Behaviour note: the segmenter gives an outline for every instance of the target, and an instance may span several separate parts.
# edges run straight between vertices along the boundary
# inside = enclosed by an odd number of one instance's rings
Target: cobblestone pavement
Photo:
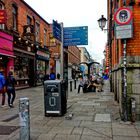
[[[16,91],[17,94],[15,103],[14,108],[4,107],[5,108],[0,107],[0,140],[19,140],[20,135],[20,131],[19,108],[19,99],[22,97],[28,97],[30,102],[30,139],[33,140],[133,140],[140,140],[140,122],[133,123],[129,122],[123,122],[120,120],[119,109],[118,103],[115,102],[113,93],[109,92],[108,86],[109,82],[105,80],[104,92],[99,92],[83,93],[77,94],[77,89],[68,92],[68,99],[67,112],[64,116],[48,117],[44,117],[44,92],[42,86],[20,90]]]

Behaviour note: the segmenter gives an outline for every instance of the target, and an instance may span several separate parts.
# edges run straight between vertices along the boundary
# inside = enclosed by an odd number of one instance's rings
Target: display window
[[[42,83],[43,81],[43,80],[45,73],[45,61],[37,60],[37,83]]]
[[[29,59],[27,57],[23,57],[17,56],[15,60],[15,65],[14,63],[15,67],[15,78],[17,79],[24,78],[28,78],[28,69]]]

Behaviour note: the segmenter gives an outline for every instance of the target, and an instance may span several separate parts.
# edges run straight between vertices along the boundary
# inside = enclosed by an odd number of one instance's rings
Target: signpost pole
[[[61,68],[60,66],[61,75],[61,78],[64,79],[64,68],[63,70],[64,66],[64,55],[63,42],[63,23],[59,24],[61,25],[61,47],[60,45],[61,52],[60,50],[61,54],[60,57],[61,65],[60,63]]]
[[[127,121],[128,120],[127,109],[127,66],[126,65],[127,61],[125,60],[127,60],[126,47],[126,39],[122,40],[124,41],[123,44],[123,109],[124,117],[124,121]]]

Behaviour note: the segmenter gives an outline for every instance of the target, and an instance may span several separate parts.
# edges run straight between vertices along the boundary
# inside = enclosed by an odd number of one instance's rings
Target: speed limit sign
[[[132,13],[131,9],[127,7],[122,7],[124,8],[119,8],[116,12],[114,16],[114,20],[115,20],[117,24],[122,25],[124,25],[129,24],[132,19]]]

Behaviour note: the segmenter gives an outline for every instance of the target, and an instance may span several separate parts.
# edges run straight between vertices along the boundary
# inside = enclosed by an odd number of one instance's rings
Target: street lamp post
[[[111,76],[112,64],[111,54],[112,50],[112,13],[111,11],[109,21],[109,29],[104,29],[106,25],[107,19],[102,15],[100,19],[98,21],[97,19],[100,29],[101,27],[102,32],[103,30],[106,31],[104,30],[108,31],[108,38],[109,52],[109,57],[110,63],[109,61],[110,65],[110,69],[109,67],[110,75],[110,90],[112,93],[112,74]],[[112,6],[112,3],[111,4]],[[112,11],[112,8],[111,10]]]

